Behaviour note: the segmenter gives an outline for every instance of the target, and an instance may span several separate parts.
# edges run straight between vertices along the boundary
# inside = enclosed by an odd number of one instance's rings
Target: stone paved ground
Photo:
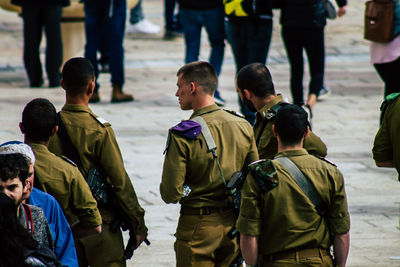
[[[378,125],[379,107],[383,93],[382,84],[369,61],[368,44],[362,37],[363,0],[353,0],[348,7],[348,13],[344,18],[330,21],[326,29],[326,43],[327,51],[326,82],[334,92],[329,98],[316,105],[313,122],[314,130],[328,145],[328,157],[338,165],[345,177],[352,223],[350,255],[347,266],[400,266],[400,260],[391,260],[391,256],[400,255],[400,239],[398,226],[400,185],[394,170],[376,168],[371,157],[371,148]],[[164,147],[168,128],[191,114],[180,110],[174,94],[176,89],[176,70],[183,64],[183,39],[170,42],[163,41],[161,33],[155,36],[128,36],[125,41],[126,59],[126,91],[134,94],[137,100],[133,103],[110,105],[109,75],[100,76],[102,103],[90,107],[97,113],[112,123],[122,150],[127,170],[130,175],[141,203],[146,211],[146,221],[150,230],[149,238],[153,244],[149,247],[140,247],[135,253],[135,263],[129,262],[128,266],[175,266],[173,244],[179,205],[164,205],[160,198],[158,187],[162,169]],[[18,125],[23,107],[30,100],[36,97],[47,97],[60,109],[64,99],[62,89],[29,89],[22,62],[22,22],[15,14],[0,10],[0,86],[0,142],[16,139],[22,140]],[[269,66],[278,90],[289,97],[289,68],[279,33],[278,14],[276,12],[274,37],[270,52]],[[220,78],[220,89],[229,109],[238,109],[234,86],[234,65],[229,45],[227,45],[223,71]],[[144,4],[144,10],[147,18],[162,26],[162,0],[146,0]],[[201,58],[206,60],[210,46],[204,36]]]

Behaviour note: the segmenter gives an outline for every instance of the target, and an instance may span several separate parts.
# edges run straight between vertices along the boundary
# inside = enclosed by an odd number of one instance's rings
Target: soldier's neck
[[[45,146],[48,147],[49,143],[49,141],[50,139],[46,141],[42,141],[36,142],[33,141],[28,138],[25,137],[24,139],[24,143],[29,144],[27,145],[34,144],[40,144]]]
[[[255,108],[259,111],[260,110],[275,98],[278,95],[269,95],[264,98],[258,98],[256,102],[257,103],[254,103]]]
[[[84,97],[76,96],[78,97],[73,97],[67,94],[66,97],[66,104],[70,104],[81,105],[88,106],[89,100],[90,97]]]
[[[194,112],[202,108],[215,104],[213,96],[208,96],[208,95],[204,97],[198,97],[194,102],[193,100],[192,107]]]

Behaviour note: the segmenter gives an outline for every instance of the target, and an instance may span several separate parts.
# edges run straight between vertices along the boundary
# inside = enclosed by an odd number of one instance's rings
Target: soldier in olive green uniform
[[[388,167],[395,168],[399,174],[399,181],[400,179],[400,93],[394,93],[386,97],[387,106],[383,115],[382,123],[376,135],[372,152],[373,152],[373,157],[378,167]]]
[[[273,131],[278,140],[278,153],[274,160],[262,160],[249,165],[249,172],[242,191],[242,200],[240,213],[237,225],[238,229],[241,234],[241,245],[242,253],[247,264],[252,265],[281,267],[286,266],[334,266],[329,252],[329,248],[333,243],[333,251],[335,259],[335,266],[345,266],[349,247],[349,236],[350,220],[347,205],[343,176],[335,165],[319,158],[308,154],[306,150],[302,148],[304,138],[309,131],[306,111],[297,106],[288,104],[278,111]],[[309,195],[304,193],[293,177],[289,174],[288,169],[276,159],[285,157],[289,158],[315,189],[318,196],[323,204],[321,209],[317,208]]]
[[[102,170],[106,176],[107,182],[112,188],[118,199],[119,206],[128,216],[136,234],[137,246],[141,244],[147,234],[147,230],[144,220],[144,211],[140,205],[130,179],[124,167],[122,156],[113,131],[110,124],[94,114],[88,106],[88,102],[93,92],[94,86],[94,76],[93,67],[86,58],[74,58],[66,62],[63,68],[61,84],[66,91],[66,102],[60,114],[67,133],[73,145],[78,151],[83,170],[86,174],[91,169],[96,167]],[[115,219],[115,212],[106,206],[98,206],[103,220],[102,231],[101,235],[80,239],[77,245],[77,249],[80,266],[100,267],[107,266],[127,266],[123,257],[124,247],[122,235],[120,228],[115,232],[110,232],[110,225]],[[50,141],[49,150],[59,155],[63,154],[63,144],[56,134]]]
[[[251,126],[247,121],[226,111],[220,109],[215,105],[213,97],[217,82],[217,77],[211,65],[206,62],[195,62],[184,65],[178,72],[178,88],[176,95],[183,110],[194,109],[190,119],[200,116],[205,122],[209,129],[217,148],[216,153],[218,160],[214,159],[208,148],[205,138],[200,132],[205,130],[196,122],[190,120],[182,122],[171,129],[167,146],[160,190],[162,198],[166,203],[181,203],[181,215],[177,226],[175,247],[177,266],[185,267],[192,266],[228,266],[239,253],[239,246],[236,238],[232,239],[228,237],[228,233],[235,224],[235,219],[226,195],[226,189],[224,183],[228,182],[234,172],[258,159],[258,155]],[[219,163],[223,175],[220,174]]]
[[[35,172],[35,187],[39,188],[55,197],[62,209],[73,232],[75,238],[83,237],[101,233],[101,217],[97,205],[85,180],[79,170],[74,163],[65,158],[59,157],[49,151],[47,147],[51,136],[55,134],[57,130],[56,119],[57,114],[53,104],[46,99],[42,99],[38,98],[31,101],[26,105],[22,114],[22,121],[20,124],[20,128],[25,137],[25,143],[30,145],[36,156],[36,160],[34,168]]]
[[[272,126],[277,110],[282,106],[279,104],[284,103],[282,95],[277,95],[275,91],[271,76],[267,67],[260,63],[253,63],[243,67],[237,74],[237,89],[239,94],[243,101],[248,107],[252,111],[256,112],[256,121],[253,128],[260,159],[272,159],[277,152],[277,141],[272,132]],[[317,155],[324,158],[328,152],[326,146],[318,136],[311,132],[307,136],[304,142],[304,147],[310,154]]]

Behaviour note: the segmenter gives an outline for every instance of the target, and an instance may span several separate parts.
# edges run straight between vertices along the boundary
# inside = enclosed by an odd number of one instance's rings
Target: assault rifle
[[[110,187],[104,180],[103,176],[100,171],[96,168],[92,168],[88,174],[87,182],[91,190],[93,195],[97,202],[110,208],[116,213],[116,217],[110,226],[110,232],[116,232],[120,228],[124,231],[129,230],[129,239],[126,247],[124,253],[124,259],[127,260],[132,258],[137,242],[135,233],[131,224],[129,218],[125,212],[121,209],[118,203],[116,195]],[[150,245],[149,239],[145,238],[144,242],[148,245]]]

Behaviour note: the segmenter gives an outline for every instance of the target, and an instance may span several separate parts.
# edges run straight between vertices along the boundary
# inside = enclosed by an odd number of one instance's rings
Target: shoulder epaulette
[[[277,186],[278,184],[278,179],[276,171],[274,166],[271,160],[263,159],[254,162],[249,165],[248,168],[252,175],[255,179],[260,187],[262,191],[266,192],[271,190]]]
[[[58,157],[62,158],[64,161],[65,161],[74,166],[77,167],[77,164],[70,159],[62,155]]]
[[[240,113],[236,111],[232,110],[228,110],[224,109],[223,110],[231,114],[241,118],[244,118],[244,116]]]
[[[201,125],[198,123],[194,121],[190,120],[183,120],[178,124],[171,128],[171,132],[186,138],[186,139],[190,139],[195,140],[201,132]]]
[[[338,166],[331,161],[325,158],[318,155],[312,155],[314,156],[321,160],[326,161],[324,162],[330,163],[328,164],[335,166],[336,167]]]
[[[169,129],[166,145],[165,149],[163,153],[164,154],[168,151],[169,145],[171,138],[171,134],[175,134],[183,137],[190,140],[196,140],[198,136],[201,132],[201,125],[198,123],[194,121],[190,120],[183,120],[178,124]]]
[[[90,113],[90,114],[98,123],[104,127],[109,126],[111,126],[111,124],[103,118]]]

